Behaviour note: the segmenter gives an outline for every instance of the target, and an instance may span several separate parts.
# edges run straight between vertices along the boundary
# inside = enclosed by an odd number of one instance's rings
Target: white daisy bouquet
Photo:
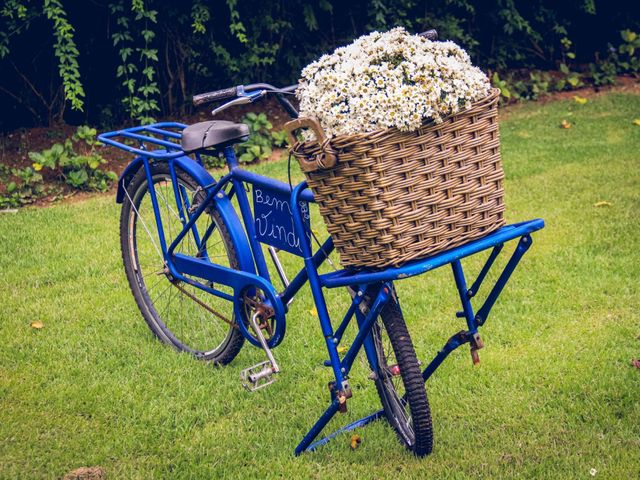
[[[336,49],[332,54],[324,55],[303,70],[297,93],[301,117],[316,117],[328,135],[353,134],[394,127],[402,131],[414,131],[426,120],[441,121],[443,117],[467,109],[474,101],[489,95],[490,83],[486,75],[471,63],[467,53],[454,42],[435,42],[409,33],[399,26],[385,33],[374,32],[356,39],[352,44]]]

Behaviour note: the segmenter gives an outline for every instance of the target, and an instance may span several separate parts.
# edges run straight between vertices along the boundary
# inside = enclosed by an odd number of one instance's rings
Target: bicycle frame
[[[159,242],[167,269],[173,278],[234,303],[236,318],[240,318],[243,290],[259,288],[264,294],[266,303],[273,309],[277,327],[269,341],[270,348],[278,345],[285,336],[287,306],[305,284],[309,283],[316,307],[329,358],[325,364],[331,367],[335,380],[329,384],[331,404],[295,449],[296,454],[316,448],[341,432],[362,426],[382,416],[382,410],[348,425],[319,441],[311,444],[336,412],[346,409],[346,400],[352,396],[347,378],[356,357],[363,347],[373,372],[377,371],[377,360],[371,330],[381,310],[394,292],[393,281],[425,273],[446,264],[451,265],[462,308],[456,315],[466,320],[467,329],[454,334],[422,372],[425,382],[451,352],[465,343],[470,343],[474,364],[477,360],[477,350],[483,346],[477,329],[486,322],[491,309],[521,258],[531,245],[531,233],[545,227],[541,219],[506,226],[480,239],[427,258],[410,262],[402,266],[380,270],[341,270],[321,275],[317,270],[335,248],[330,237],[314,253],[300,207],[300,202],[313,202],[313,196],[303,181],[292,189],[290,185],[240,168],[233,147],[227,146],[223,150],[230,171],[216,182],[203,168],[199,153],[193,160],[185,156],[177,142],[181,134],[168,129],[183,129],[186,125],[168,122],[102,134],[99,140],[140,156],[123,173],[119,185],[118,201],[125,200],[119,189],[126,189],[126,182],[138,168],[144,168],[159,234]],[[281,292],[276,292],[255,228],[255,221],[244,184],[270,189],[290,198],[294,229],[299,239],[304,266]],[[199,217],[210,207],[218,209],[241,257],[239,271],[209,262],[206,253],[206,240],[212,231],[207,231],[201,236],[194,226]],[[152,161],[166,161],[169,165],[178,215],[183,225],[182,231],[167,245],[150,166]],[[520,238],[516,248],[476,315],[470,301],[476,295],[505,242]],[[334,331],[322,289],[349,287],[354,294],[351,305]],[[460,259],[491,248],[491,252],[472,287],[468,289]],[[197,180],[205,198],[196,205],[190,205],[184,188],[178,186],[176,168],[184,169]],[[341,359],[338,350],[343,334],[355,317],[359,332]],[[187,235],[192,235],[202,255],[194,258],[174,251]],[[195,281],[190,277],[196,277],[233,288],[233,296],[211,286]],[[365,296],[365,291],[373,285],[374,296],[365,315],[359,307]],[[257,347],[261,345],[240,320],[238,325],[245,338]],[[123,137],[140,141],[140,148],[131,147],[113,138]],[[235,195],[242,223],[238,219],[230,201]],[[154,144],[163,148],[149,151],[146,144]],[[163,137],[158,139],[149,134]]]

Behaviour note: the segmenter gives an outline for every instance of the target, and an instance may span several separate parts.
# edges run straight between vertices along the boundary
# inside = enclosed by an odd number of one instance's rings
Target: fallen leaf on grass
[[[600,201],[598,202],[597,202],[592,206],[597,207],[609,207],[613,204],[607,201]]]
[[[346,353],[348,351],[348,347],[346,346],[341,346],[337,348],[337,352],[340,354]]]
[[[355,450],[355,449],[359,447],[362,441],[361,437],[359,435],[355,434],[351,437],[350,445],[351,449]]]
[[[309,313],[313,316],[317,317],[318,315],[317,309],[315,307],[310,310],[309,309]]]
[[[638,369],[640,369],[640,359],[633,359],[631,363],[632,365]]]
[[[30,323],[31,328],[36,329],[41,329],[45,326],[44,325],[41,321],[34,321]]]
[[[510,454],[506,453],[501,456],[500,460],[504,462],[508,462],[509,463],[513,461],[513,456]]]
[[[106,475],[104,469],[100,467],[82,467],[69,472],[63,477],[63,480],[102,480],[106,478]]]
[[[576,95],[574,96],[573,97],[574,101],[579,104],[582,105],[586,104],[588,101],[588,99],[577,95]]]
[[[638,118],[636,119],[632,122],[634,125],[640,126],[640,118]]]
[[[567,121],[568,120],[563,119],[560,124],[561,128],[566,129],[568,129],[572,127],[572,124]]]

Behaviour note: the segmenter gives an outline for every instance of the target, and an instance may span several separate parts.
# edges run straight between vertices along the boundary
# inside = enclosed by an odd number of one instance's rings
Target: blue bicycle
[[[424,383],[448,355],[459,346],[469,343],[474,363],[478,361],[477,350],[483,347],[478,331],[518,263],[531,244],[531,233],[544,227],[541,219],[505,226],[483,238],[421,260],[382,270],[341,270],[320,274],[319,269],[334,249],[331,237],[313,247],[309,205],[315,199],[304,181],[295,186],[242,169],[237,162],[233,145],[248,140],[250,132],[245,124],[214,120],[189,126],[170,121],[104,133],[98,137],[103,142],[136,155],[119,179],[116,201],[122,204],[120,227],[122,256],[127,278],[138,307],[153,333],[166,344],[221,366],[234,360],[245,341],[264,350],[267,360],[241,372],[244,386],[253,391],[273,382],[280,369],[272,351],[285,337],[286,319],[291,301],[308,281],[319,319],[334,379],[329,383],[330,405],[295,449],[296,454],[316,448],[338,434],[385,416],[402,444],[419,457],[431,453],[433,443],[431,417]],[[421,274],[450,263],[463,310],[456,315],[466,320],[466,329],[454,334],[422,371],[392,282]],[[318,441],[312,443],[336,412],[344,412],[353,393],[348,380],[354,360],[363,348],[383,408]],[[273,94],[293,119],[298,114],[287,98],[297,87],[278,88],[261,83],[220,90],[193,97],[196,105],[232,99],[213,111],[214,115],[233,105],[254,102]],[[506,241],[519,239],[514,252],[476,314],[470,304]],[[323,293],[326,289],[346,288],[350,305],[335,328]],[[487,261],[471,287],[467,287],[460,259],[490,249]],[[223,154],[229,171],[217,180],[203,167],[202,156]],[[304,266],[290,281],[277,255],[281,249],[303,258]],[[261,245],[265,244],[274,268],[285,288],[276,289]],[[347,348],[341,347],[345,331],[355,317],[358,332]]]

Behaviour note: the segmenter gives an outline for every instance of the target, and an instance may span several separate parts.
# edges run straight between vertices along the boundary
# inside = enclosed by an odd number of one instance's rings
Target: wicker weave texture
[[[322,144],[314,140],[296,144],[291,152],[304,164],[305,175],[345,268],[378,268],[400,265],[410,260],[425,257],[483,236],[503,225],[504,221],[503,179],[497,114],[498,90],[492,90],[491,94],[463,112],[447,118],[440,124],[427,123],[415,132],[401,132],[394,128],[367,134],[337,136]],[[337,154],[337,164],[331,168],[309,167],[324,150],[330,149]]]

